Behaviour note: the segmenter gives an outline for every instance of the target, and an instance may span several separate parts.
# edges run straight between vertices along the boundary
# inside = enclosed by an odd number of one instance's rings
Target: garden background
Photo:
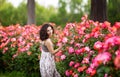
[[[33,0],[26,0],[27,2],[23,1],[18,7],[14,7],[11,3],[7,2],[7,0],[1,0],[0,3],[0,77],[40,77],[39,69],[40,49],[39,31],[42,24],[48,22],[52,24],[56,30],[53,40],[54,44],[56,44],[56,48],[62,43],[66,43],[65,47],[62,48],[63,53],[59,52],[55,55],[56,65],[57,68],[61,75],[65,77],[67,76],[70,77],[119,77],[120,75],[120,69],[119,71],[120,65],[120,30],[120,7],[120,1],[118,0],[86,0],[85,4],[83,0],[59,0],[59,4],[58,8],[51,6],[47,8],[38,4],[37,1]]]

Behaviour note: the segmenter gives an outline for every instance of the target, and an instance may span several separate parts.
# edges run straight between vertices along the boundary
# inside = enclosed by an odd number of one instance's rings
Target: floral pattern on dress
[[[54,58],[54,54],[53,56],[52,53],[49,52],[48,48],[44,45],[40,46],[42,47],[42,51],[40,61],[40,69],[41,77],[61,77],[59,73],[57,72]]]

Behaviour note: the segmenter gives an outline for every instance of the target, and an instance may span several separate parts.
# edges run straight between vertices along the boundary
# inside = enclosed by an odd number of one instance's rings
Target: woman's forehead
[[[47,29],[51,29],[50,25]]]

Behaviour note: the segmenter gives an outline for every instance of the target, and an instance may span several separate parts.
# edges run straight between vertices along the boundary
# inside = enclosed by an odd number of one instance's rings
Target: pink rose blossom
[[[86,52],[87,51],[90,51],[90,48],[88,46],[84,48]]]
[[[72,66],[76,63],[74,61],[70,61],[69,66]]]
[[[6,51],[8,50],[8,47],[5,47],[2,52],[3,54],[7,52]]]
[[[88,68],[86,71],[86,73],[92,75],[90,76],[94,76],[96,74],[96,70],[92,68]]]
[[[78,77],[78,74],[76,74],[72,77]]]
[[[17,57],[18,55],[19,54],[15,54],[11,57],[13,57],[13,59]]]
[[[55,56],[61,56],[62,55],[62,51],[60,51],[56,53]]]
[[[116,37],[114,41],[115,41],[115,44],[120,45],[120,37]]]
[[[103,63],[100,61],[95,61],[97,62],[94,62],[90,64],[90,68],[94,68],[93,69],[98,67],[100,64],[100,62]]]
[[[82,48],[75,50],[75,53],[78,54],[82,54],[85,50],[84,46],[83,48]]]
[[[103,45],[102,42],[98,41],[96,43],[95,41],[94,48],[95,49],[100,50],[101,49]]]
[[[65,36],[68,36],[69,34],[68,30],[67,29],[65,30],[64,31]]]
[[[98,54],[93,61],[93,64],[95,62],[99,63],[97,62],[102,62],[103,64],[107,64],[105,63],[111,60],[111,54],[108,52],[104,52],[99,54]]]
[[[80,66],[80,63],[75,63],[74,68],[76,68]]]
[[[80,47],[80,43],[75,43],[75,47],[79,47],[78,48]]]
[[[68,41],[67,37],[63,37],[62,42],[65,43]]]
[[[79,55],[81,53],[80,49],[76,49],[78,50],[75,50],[75,54]]]
[[[16,41],[16,38],[11,38],[11,41],[14,42]]]
[[[78,32],[80,35],[85,34],[84,31],[80,30]]]
[[[87,74],[90,74],[93,70],[94,69],[89,67],[86,71]]]
[[[86,34],[85,37],[87,39],[91,37],[91,35],[90,34]]]
[[[70,75],[70,74],[69,70],[66,70],[65,73],[65,75],[69,77]]]
[[[116,55],[120,55],[120,49],[115,52]]]
[[[73,44],[75,40],[71,40],[70,43],[71,44]]]
[[[82,41],[82,43],[84,43],[89,39],[85,39],[85,37]]]
[[[61,46],[62,44],[63,43],[59,42],[58,41],[57,46]]]
[[[114,61],[114,65],[118,68],[120,69],[120,55],[119,55],[115,57]]]
[[[89,63],[89,58],[85,57],[87,58],[83,58],[82,63],[84,64],[85,63]]]
[[[69,47],[69,52],[70,54],[74,53],[74,51],[73,47]]]
[[[120,28],[120,22],[116,22],[114,26],[118,28]]]
[[[61,60],[63,60],[67,57],[64,55],[63,55],[61,56]]]
[[[115,42],[117,42],[116,38],[118,37],[115,36],[113,37],[111,37],[106,40],[105,43],[106,44],[109,46],[114,46],[115,44]]]
[[[77,71],[80,72],[84,71],[87,67],[88,66],[81,66],[83,67],[78,67]]]
[[[104,77],[108,77],[108,74],[105,74]]]
[[[98,38],[98,37],[100,34],[100,32],[95,32],[93,36],[96,38]]]

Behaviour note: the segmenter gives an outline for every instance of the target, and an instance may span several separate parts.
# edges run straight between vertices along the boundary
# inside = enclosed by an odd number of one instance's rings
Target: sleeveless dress
[[[49,52],[48,48],[44,45],[41,45],[42,49],[40,61],[40,69],[41,77],[61,77],[59,73],[57,72],[55,63],[54,59],[54,55],[53,54]]]

